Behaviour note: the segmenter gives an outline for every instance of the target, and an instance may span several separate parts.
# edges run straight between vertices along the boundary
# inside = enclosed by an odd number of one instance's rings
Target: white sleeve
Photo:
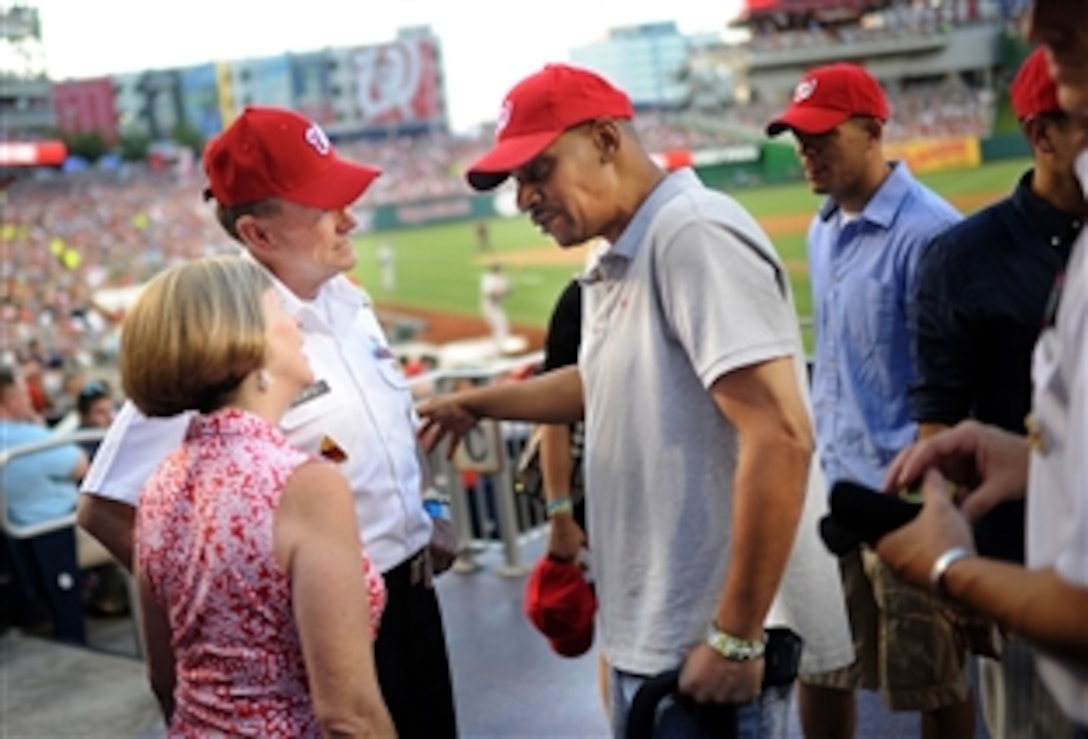
[[[1063,373],[1068,412],[1063,445],[1062,468],[1059,473],[1063,476],[1065,493],[1069,496],[1067,514],[1071,528],[1066,547],[1059,552],[1055,566],[1062,579],[1080,587],[1088,587],[1088,456],[1084,452],[1088,447],[1088,337],[1088,260],[1083,253],[1078,260],[1071,260],[1070,271],[1066,278],[1066,300],[1069,310],[1064,314],[1059,314],[1059,330],[1062,342],[1062,361],[1066,366]],[[1080,249],[1088,248],[1088,242],[1077,242]],[[1048,491],[1033,491],[1044,495]]]
[[[81,485],[80,492],[96,495],[136,506],[142,489],[152,473],[165,457],[182,443],[191,414],[187,413],[169,418],[146,418],[129,400],[123,407],[107,432]]]

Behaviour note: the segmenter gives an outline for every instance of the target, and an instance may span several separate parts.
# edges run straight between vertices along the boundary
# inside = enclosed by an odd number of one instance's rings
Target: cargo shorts
[[[879,692],[886,707],[893,711],[930,711],[965,701],[970,692],[967,653],[940,601],[928,592],[903,582],[868,548],[863,547],[840,558],[840,567],[857,658],[852,665],[824,673],[801,675],[801,682],[809,685],[852,691],[859,688]]]

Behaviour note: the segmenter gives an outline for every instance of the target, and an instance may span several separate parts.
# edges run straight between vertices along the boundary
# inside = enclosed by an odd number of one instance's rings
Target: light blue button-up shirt
[[[961,215],[949,204],[913,178],[905,164],[897,163],[859,216],[847,220],[834,202],[827,200],[808,230],[808,252],[815,316],[815,370],[813,380],[813,400],[820,460],[829,485],[842,478],[880,489],[886,468],[898,451],[916,439],[916,427],[910,416],[907,391],[914,375],[907,321],[907,306],[914,293],[916,269],[920,255],[936,236],[961,219]]]

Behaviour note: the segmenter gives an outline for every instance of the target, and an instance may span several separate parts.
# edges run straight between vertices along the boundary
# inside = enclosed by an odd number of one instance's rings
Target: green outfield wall
[[[382,232],[416,228],[422,226],[506,217],[518,215],[513,193],[507,188],[495,193],[470,194],[407,203],[384,205],[360,211],[359,215],[370,232]],[[698,152],[692,164],[699,175],[711,188],[729,190],[795,181],[801,177],[800,165],[792,145],[774,141],[769,141],[762,144],[720,148],[711,152],[715,156],[701,157]]]
[[[760,144],[715,150],[716,156],[701,156],[697,152],[691,163],[703,181],[712,188],[728,191],[800,181],[802,175],[800,163],[792,144],[779,141],[767,141]],[[388,232],[439,224],[486,220],[517,215],[514,193],[507,187],[495,193],[476,194],[470,193],[451,197],[375,207],[359,212],[370,232]],[[975,168],[983,164],[1030,157],[1030,150],[1023,136],[1016,132],[979,140],[971,137],[942,140],[906,142],[888,145],[889,156],[909,162],[915,174],[937,171]]]

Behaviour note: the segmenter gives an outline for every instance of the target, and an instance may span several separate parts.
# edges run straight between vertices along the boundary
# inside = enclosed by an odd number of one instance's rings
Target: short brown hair
[[[232,256],[205,258],[174,267],[156,276],[148,283],[126,315],[122,327],[120,366],[123,391],[146,416],[171,416],[191,409],[208,414],[231,401],[243,380],[263,364],[265,353],[265,327],[260,297],[272,283],[263,269],[248,259]]]
[[[225,231],[236,241],[244,242],[237,229],[237,221],[244,216],[249,215],[259,218],[278,214],[282,209],[280,201],[274,198],[255,203],[235,206],[216,205],[216,218]]]

